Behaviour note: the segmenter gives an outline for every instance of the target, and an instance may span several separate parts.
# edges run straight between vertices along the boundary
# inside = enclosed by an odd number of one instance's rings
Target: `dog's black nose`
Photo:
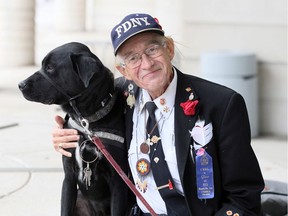
[[[24,81],[22,81],[18,83],[18,87],[21,91],[25,88],[26,84],[26,82]]]

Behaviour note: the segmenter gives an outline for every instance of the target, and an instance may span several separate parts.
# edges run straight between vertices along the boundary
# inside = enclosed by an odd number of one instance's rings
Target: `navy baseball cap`
[[[111,38],[114,50],[114,52],[115,56],[119,48],[123,43],[136,34],[148,31],[153,31],[162,35],[164,35],[164,31],[163,31],[161,26],[156,18],[154,18],[147,14],[142,14],[139,13],[135,14],[131,14],[127,16],[117,25],[112,29],[111,34]]]

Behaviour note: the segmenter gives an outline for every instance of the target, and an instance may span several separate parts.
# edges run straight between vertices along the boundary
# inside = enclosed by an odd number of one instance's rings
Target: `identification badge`
[[[199,148],[196,154],[196,167],[197,187],[197,194],[199,199],[209,199],[214,198],[214,190],[213,169],[213,163],[212,158],[203,148]]]

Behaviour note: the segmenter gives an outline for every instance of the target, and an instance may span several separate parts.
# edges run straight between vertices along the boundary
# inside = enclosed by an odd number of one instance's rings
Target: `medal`
[[[144,176],[146,176],[150,171],[150,162],[147,160],[143,158],[142,158],[138,160],[136,164],[136,169],[138,173],[139,177],[136,182],[137,188],[143,193],[145,193],[147,190],[147,181],[142,181]],[[147,143],[148,147],[150,146]],[[141,178],[142,180],[139,179]]]
[[[140,145],[140,149],[141,153],[145,154],[149,154],[150,150],[150,146],[145,142],[144,142]]]
[[[139,159],[136,163],[136,169],[139,175],[142,176],[146,176],[150,171],[150,162],[146,159],[143,158]]]

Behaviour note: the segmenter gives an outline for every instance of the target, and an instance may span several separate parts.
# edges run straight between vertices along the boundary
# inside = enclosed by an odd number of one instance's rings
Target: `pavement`
[[[61,157],[52,147],[51,132],[55,126],[54,117],[57,114],[64,116],[61,110],[55,105],[44,105],[27,101],[18,89],[17,84],[37,70],[36,66],[26,66],[28,67],[0,68],[0,96],[1,100],[0,117],[0,205],[0,215],[7,216],[53,216],[60,215],[60,202],[63,173]],[[261,167],[263,175],[265,179],[287,182],[287,138],[268,136],[261,136],[252,139],[252,144]]]

